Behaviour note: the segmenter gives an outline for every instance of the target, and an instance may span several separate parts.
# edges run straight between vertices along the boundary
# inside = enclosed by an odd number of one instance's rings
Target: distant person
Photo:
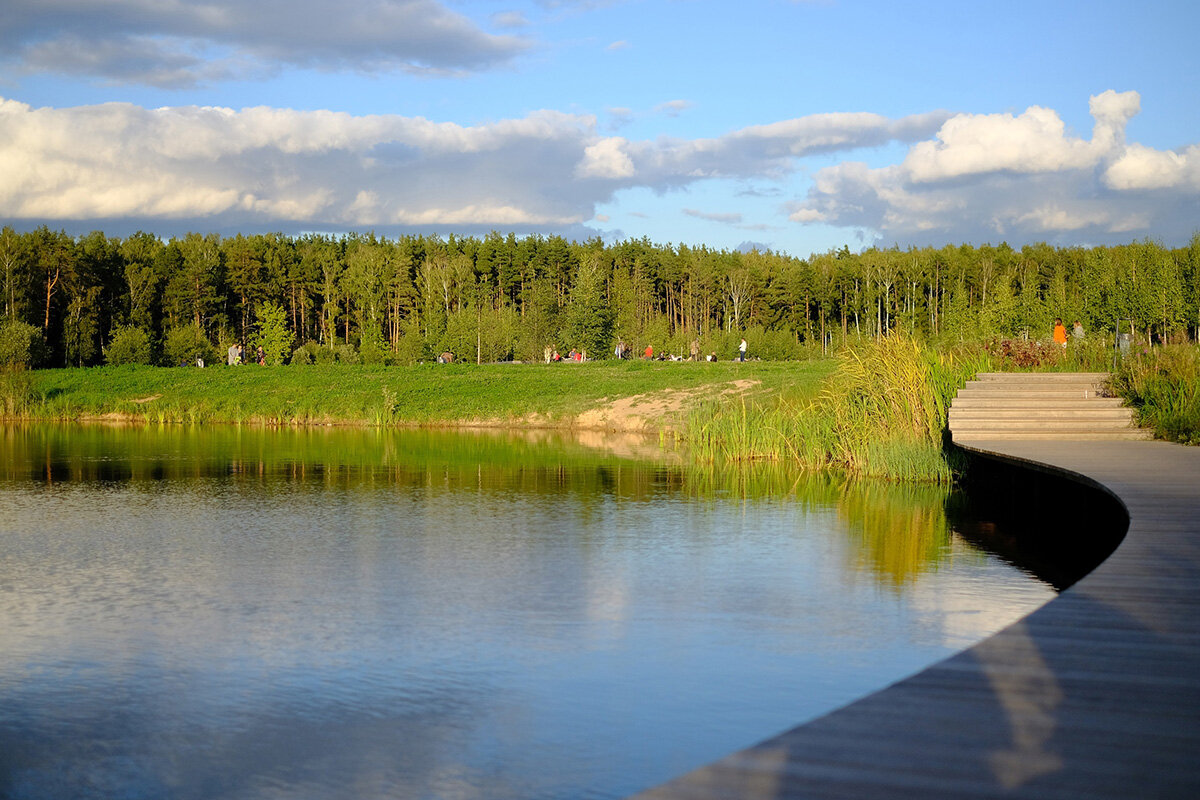
[[[747,349],[747,342],[743,337],[740,342],[739,349],[739,362],[744,362],[746,357]]]
[[[1080,321],[1076,320],[1073,325],[1072,336],[1077,339],[1082,340],[1085,338],[1085,331]]]
[[[452,352],[447,351],[442,353],[438,357],[438,363],[448,364],[453,362],[455,357]]]
[[[555,349],[553,352],[551,357],[553,362],[561,362],[563,359],[562,355]]]
[[[205,363],[202,357],[197,357],[196,362],[197,367],[202,369],[205,367]]]
[[[1053,340],[1065,349],[1067,342],[1067,333],[1065,327],[1062,322],[1061,318],[1056,318],[1055,321],[1053,331]]]
[[[700,345],[700,340],[697,338],[692,340],[690,351],[690,360],[695,361],[699,361]]]
[[[617,359],[621,359],[625,358],[626,354],[626,346],[623,340],[619,340],[615,348],[614,353]]]
[[[242,359],[242,349],[241,345],[235,343],[229,347],[227,355],[227,361],[228,365],[232,366],[240,364]]]
[[[551,345],[547,345],[544,349],[544,363],[551,363],[554,353],[554,349]]]
[[[645,349],[644,354],[644,359],[653,359],[654,352],[651,344],[648,344]]]
[[[258,346],[256,350],[256,356],[258,365],[262,366],[266,366],[265,353],[262,347]]]

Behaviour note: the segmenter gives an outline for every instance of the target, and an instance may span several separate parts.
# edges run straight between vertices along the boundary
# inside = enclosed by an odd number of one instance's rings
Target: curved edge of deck
[[[1130,798],[1193,798],[1200,794],[1200,449],[1158,442],[1053,442],[995,441],[963,446],[975,456],[1020,465],[1031,488],[1049,471],[1114,496],[1130,518],[1123,541],[1098,567],[1044,606],[973,647],[849,705],[636,796],[640,800],[709,800],[737,798]],[[1082,510],[1077,500],[1063,510]]]

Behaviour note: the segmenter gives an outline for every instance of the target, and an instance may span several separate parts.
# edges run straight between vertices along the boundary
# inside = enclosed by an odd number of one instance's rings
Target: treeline
[[[1112,330],[1119,320],[1152,339],[1195,338],[1200,324],[1200,234],[1185,248],[1171,249],[1149,241],[1113,247],[1078,248],[981,246],[829,252],[804,259],[768,252],[740,252],[630,240],[618,244],[494,233],[482,238],[357,235],[188,235],[166,241],[144,231],[122,239],[95,232],[78,238],[44,227],[23,233],[6,226],[0,233],[0,350],[27,347],[34,366],[81,366],[126,361],[170,364],[215,358],[231,344],[264,345],[271,360],[301,363],[336,360],[412,363],[448,350],[469,361],[540,360],[546,348],[585,350],[591,358],[610,356],[618,339],[634,349],[687,355],[697,339],[702,352],[729,358],[744,335],[754,356],[787,359],[898,330],[937,341],[1048,335],[1053,319],[1080,320],[1088,331]]]

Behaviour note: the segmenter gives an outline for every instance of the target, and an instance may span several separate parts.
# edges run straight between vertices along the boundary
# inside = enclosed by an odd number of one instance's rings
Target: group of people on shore
[[[266,362],[264,350],[261,346],[257,347],[254,353],[250,355],[250,360],[247,360],[245,350],[241,344],[235,343],[228,348],[227,355],[227,365],[234,366],[245,364],[255,364],[265,366]]]
[[[652,344],[648,344],[643,352],[641,357],[645,360],[701,361],[714,362],[719,360],[715,351],[702,356],[700,350],[700,340],[697,338],[692,341],[690,348],[690,354],[686,359],[681,356],[674,356],[664,353],[656,355]],[[634,352],[620,339],[614,350],[614,355],[619,359],[631,358]],[[744,337],[740,342],[738,350],[738,361],[745,362],[748,346]]]

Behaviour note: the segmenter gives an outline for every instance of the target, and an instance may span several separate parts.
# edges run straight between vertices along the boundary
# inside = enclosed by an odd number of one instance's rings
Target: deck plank
[[[700,800],[818,798],[1063,798],[1200,798],[1200,449],[1155,442],[1079,442],[983,441],[965,447],[980,456],[1024,463],[1038,471],[1065,472],[1111,491],[1129,511],[1130,525],[1122,544],[1098,568],[1043,607],[977,645],[859,701],[636,796],[640,800]]]

